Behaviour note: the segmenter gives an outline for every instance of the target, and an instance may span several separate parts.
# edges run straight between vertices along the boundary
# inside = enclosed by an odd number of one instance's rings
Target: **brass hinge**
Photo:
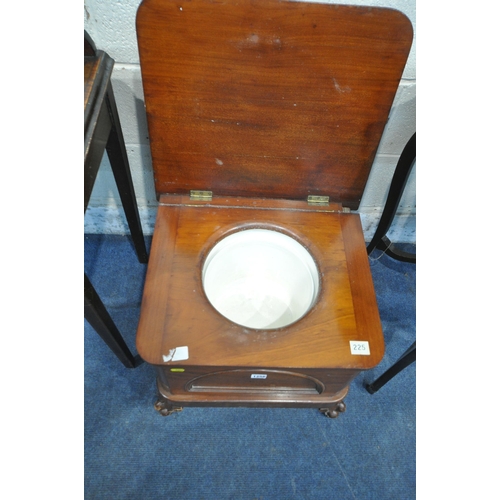
[[[308,204],[311,205],[320,205],[324,206],[329,204],[329,196],[328,196],[309,195],[307,199]]]
[[[342,212],[345,213],[350,213],[351,211],[352,210],[348,207],[342,207]]]
[[[190,193],[190,198],[193,200],[211,201],[212,199],[212,191],[195,190],[191,190]]]

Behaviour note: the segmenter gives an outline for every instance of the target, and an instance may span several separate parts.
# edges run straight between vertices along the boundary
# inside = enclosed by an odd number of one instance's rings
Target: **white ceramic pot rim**
[[[235,323],[249,328],[266,330],[286,327],[302,318],[313,306],[319,294],[320,280],[317,265],[308,250],[295,239],[279,231],[260,228],[251,228],[232,233],[218,242],[208,254],[202,268],[202,280],[204,289],[209,301],[218,312]]]

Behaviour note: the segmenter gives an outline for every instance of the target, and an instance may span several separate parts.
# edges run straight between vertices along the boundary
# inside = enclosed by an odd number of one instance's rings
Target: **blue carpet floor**
[[[125,369],[92,328],[85,322],[85,499],[252,500],[310,499],[407,500],[416,497],[415,457],[416,363],[409,366],[374,395],[368,394],[363,384],[374,379],[397,360],[415,339],[415,265],[395,261],[377,251],[372,254],[371,265],[386,342],[386,353],[381,364],[372,371],[363,373],[353,382],[346,400],[347,411],[336,419],[329,419],[315,409],[187,408],[168,417],[161,417],[153,408],[155,397],[155,376],[153,368],[144,363],[135,369]],[[85,270],[133,353],[146,266],[139,263],[129,236],[85,235]]]

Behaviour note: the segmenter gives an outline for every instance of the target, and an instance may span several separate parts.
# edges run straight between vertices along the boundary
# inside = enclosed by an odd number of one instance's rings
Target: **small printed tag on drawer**
[[[267,378],[267,374],[251,374],[251,379],[265,379]]]
[[[367,341],[350,341],[350,346],[351,354],[354,355],[370,355],[370,351],[369,342]]]

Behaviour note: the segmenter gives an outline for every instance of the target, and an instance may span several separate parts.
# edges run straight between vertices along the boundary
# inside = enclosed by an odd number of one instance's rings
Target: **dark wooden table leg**
[[[380,241],[377,245],[377,248],[381,250],[390,257],[399,261],[404,262],[416,264],[416,254],[403,251],[392,243],[387,236],[383,236]]]
[[[398,161],[393,177],[384,209],[376,231],[371,241],[367,247],[368,255],[376,248],[384,251],[394,259],[406,262],[416,263],[416,255],[405,252],[395,247],[387,237],[386,234],[390,228],[398,207],[401,198],[416,157],[416,132],[408,141]]]
[[[126,368],[134,368],[143,362],[139,355],[133,356],[120,333],[106,309],[86,274],[85,275],[85,282],[84,317],[100,336],[112,351],[116,355]]]
[[[373,394],[376,392],[397,374],[416,360],[416,342],[414,342],[406,352],[400,357],[398,361],[394,364],[374,381],[370,384],[365,385],[366,390],[371,394]]]
[[[140,263],[148,263],[148,257],[142,228],[139,215],[135,193],[123,136],[111,82],[109,82],[106,101],[111,117],[112,125],[106,148],[124,210],[130,230],[131,235],[135,248]]]

